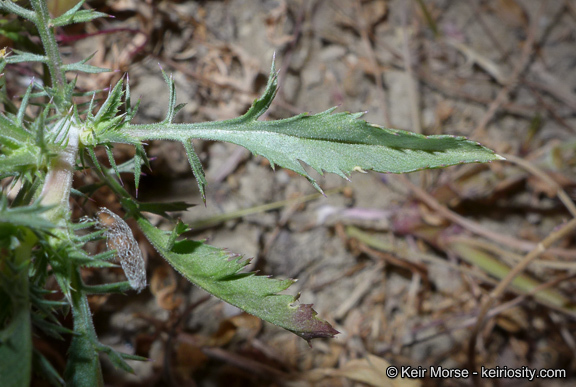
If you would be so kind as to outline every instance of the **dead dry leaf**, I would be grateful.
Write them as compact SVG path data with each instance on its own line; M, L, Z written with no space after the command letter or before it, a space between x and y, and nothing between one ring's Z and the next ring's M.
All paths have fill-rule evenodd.
M351 360L339 369L316 369L304 374L304 379L310 382L317 383L322 381L327 378L342 377L355 381L364 383L370 386L379 387L417 387L422 385L421 381L417 379L396 378L392 379L386 375L386 369L392 365L380 357L368 354L366 358Z
M203 368L208 360L208 358L202 351L200 347L191 343L184 341L180 341L177 346L176 351L176 362L174 369L182 381L191 381L194 372L199 369Z
M155 269L150 282L150 291L155 296L157 304L162 308L166 310L173 310L179 307L182 302L182 297L175 295L177 287L176 277L174 272L170 267L163 265Z
M262 320L252 315L245 313L241 313L225 320L221 322L218 330L209 341L209 345L219 347L226 345L236 336L240 334L249 339L254 337L260 330L262 326Z

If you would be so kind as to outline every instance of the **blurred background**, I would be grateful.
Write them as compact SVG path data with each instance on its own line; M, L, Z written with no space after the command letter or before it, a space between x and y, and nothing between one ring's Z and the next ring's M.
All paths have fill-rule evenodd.
M137 234L148 263L149 288L140 294L91 298L97 331L103 342L119 350L149 357L153 361L133 364L136 375L123 374L104 363L109 386L366 386L527 386L527 379L428 378L389 380L384 372L387 365L477 369L481 366L564 370L565 378L539 379L529 385L574 386L576 376L574 231L561 229L574 216L576 139L576 1L501 0L301 0L153 1L87 1L90 7L115 16L58 31L66 61L76 61L95 53L90 63L119 71L78 78L79 87L86 90L106 88L128 72L133 97L142 98L136 123L156 122L164 118L169 94L159 67L175 76L179 102L187 104L175 119L183 123L227 119L243 114L265 86L274 53L280 74L280 91L265 119L277 119L304 112L318 113L336 105L339 111L366 112L363 118L375 124L422 133L461 135L482 143L508 159L484 165L467 165L403 176L353 173L350 182L329 174L317 178L327 197L319 195L303 177L282 169L272 170L268 162L235 145L203 141L194 143L208 175L207 205L203 206L184 151L179 143L151 142L146 149L154 160L140 187L141 200L182 201L198 204L188 212L173 214L194 227L190 236L253 258L250 269L281 278L298 278L290 293L301 293L300 302L313 303L319 314L341 332L334 340L315 340L310 348L301 338L236 310L187 283ZM551 236L559 240L532 258L511 284L502 280L544 239ZM85 272L87 282L122 279L122 271ZM24 89L35 68L14 66L6 75L20 80ZM120 207L111 194L100 190L91 206ZM59 365L67 348L38 339ZM120 162L134 155L130 146L114 149ZM78 174L76 185L90 183L90 175ZM151 220L168 231L173 225L160 218ZM52 1L53 13L68 6L63 2ZM490 305L489 296L499 284L503 285ZM77 205L74 216L85 215ZM489 318L479 325L479 316Z

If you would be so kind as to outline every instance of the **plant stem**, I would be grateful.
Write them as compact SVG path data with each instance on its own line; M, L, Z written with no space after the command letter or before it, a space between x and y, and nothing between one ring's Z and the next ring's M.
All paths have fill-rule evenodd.
M73 121L73 117L65 117L55 125L54 130L60 131L55 141L67 143L66 145L52 161L48 172L40 195L41 204L48 206L55 205L55 207L45 213L46 218L56 224L61 225L65 220L70 210L69 201L73 177L78 150L80 128Z
M73 337L69 350L69 359L65 373L66 385L91 387L104 385L100 362L95 346L98 342L86 293L84 292L79 270L75 269L71 274L71 299L74 324L74 332L79 334Z
M63 64L53 30L46 0L30 0L37 17L35 21L48 61L47 63L53 87L57 89L57 95L64 97L65 92L67 83L66 83L64 71L62 69ZM60 109L65 110L71 101L67 101L62 97L60 101L55 101Z

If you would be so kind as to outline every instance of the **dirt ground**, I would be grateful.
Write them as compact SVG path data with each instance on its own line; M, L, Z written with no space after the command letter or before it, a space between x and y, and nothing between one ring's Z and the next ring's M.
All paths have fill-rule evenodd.
M190 202L198 205L187 212L173 215L194 226L192 237L254 258L249 269L280 278L298 278L290 293L301 293L300 303L313 303L316 311L341 333L333 340L314 340L311 347L298 336L244 314L187 283L138 235L147 260L150 288L139 294L92 299L96 328L103 342L122 351L149 357L151 362L133 363L135 376L114 370L103 357L107 383L112 386L419 386L528 386L528 378L430 378L431 367L450 369L564 370L563 378L537 379L529 385L567 386L576 384L575 231L561 228L576 215L573 199L576 195L576 2L525 0L417 1L301 0L155 1L89 1L90 6L115 16L63 34L95 34L73 42L65 49L70 61L98 51L90 64L107 66L120 72L80 78L77 84L86 89L106 87L128 71L133 95L142 97L137 123L162 120L169 95L159 67L175 76L179 102L187 104L175 119L180 122L220 120L242 115L264 87L274 54L280 73L280 91L265 119L283 118L303 112L318 113L336 105L340 111L366 112L363 118L375 124L424 133L462 135L486 145L508 159L486 165L468 165L401 176L372 173L353 173L350 182L329 174L317 178L327 197L320 196L303 177L282 169L272 170L268 162L234 145L204 141L195 143L208 178L207 203L204 207L181 144L153 142L146 149L154 160L140 187L141 200ZM388 379L384 371L388 365L429 370L415 379ZM514 282L504 279L513 267L519 272ZM168 221L152 219L169 231ZM119 159L131 150L118 148ZM275 202L270 211L257 207ZM104 275L121 278L121 271ZM527 269L518 265L530 259Z

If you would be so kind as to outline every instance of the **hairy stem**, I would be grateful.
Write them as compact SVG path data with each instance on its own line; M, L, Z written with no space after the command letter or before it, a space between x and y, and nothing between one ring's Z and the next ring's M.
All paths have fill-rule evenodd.
M70 357L65 372L65 376L67 384L73 386L99 387L104 385L100 362L95 346L98 341L92 320L92 316L85 291L83 290L83 286L79 271L77 269L72 272L72 279L71 284L73 289L71 293L72 310L74 319L74 330L77 335L73 337L69 350Z
M64 72L62 69L62 61L51 23L51 20L47 6L47 2L44 0L31 0L31 3L37 16L35 20L36 24L48 61L47 63L53 87L54 87L58 90L57 94L63 96L65 92L66 82ZM71 102L62 100L63 103L69 104ZM65 108L67 106L58 106L61 108Z
M41 204L48 206L56 205L54 208L46 212L46 218L56 224L62 223L66 218L70 210L69 200L78 149L80 128L73 121L73 117L65 117L53 128L60 131L55 141L67 144L52 161L40 195Z

